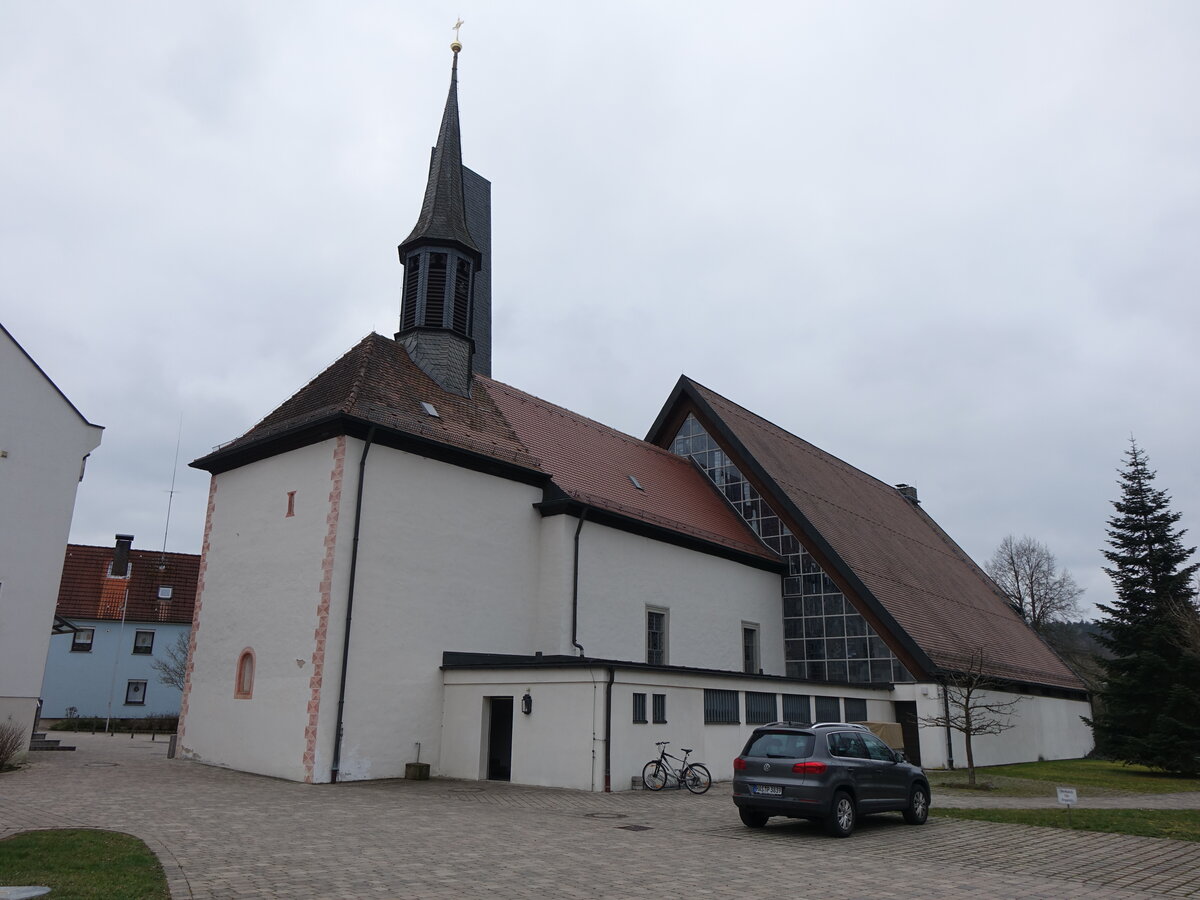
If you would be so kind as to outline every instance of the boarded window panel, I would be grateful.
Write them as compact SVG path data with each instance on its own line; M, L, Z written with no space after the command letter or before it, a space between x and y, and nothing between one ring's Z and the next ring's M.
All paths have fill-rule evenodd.
M456 262L454 289L454 306L452 316L452 327L455 332L463 336L468 336L468 330L470 318L470 299L471 267L469 261L459 258Z
M733 690L704 689L704 715L706 724L740 724L738 692Z
M426 281L426 301L424 325L428 327L444 327L444 319L447 283L447 253L430 253L429 258L429 269Z
M748 724L763 724L778 721L776 699L776 695L771 693L747 691L745 695L746 709L746 720Z
M403 319L401 324L402 330L415 327L417 320L418 295L421 266L421 257L415 254L407 260L405 268L405 284L403 302Z

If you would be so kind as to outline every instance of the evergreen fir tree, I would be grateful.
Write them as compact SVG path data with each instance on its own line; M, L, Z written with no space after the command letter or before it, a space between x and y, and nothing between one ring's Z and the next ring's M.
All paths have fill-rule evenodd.
M1187 564L1196 549L1183 546L1184 529L1175 528L1182 514L1171 511L1168 493L1152 486L1156 473L1149 469L1147 457L1132 439L1119 480L1121 498L1112 502L1116 512L1107 522L1109 550L1103 552L1111 566L1104 568L1115 586L1116 602L1099 607L1108 617L1101 621L1101 642L1113 655L1104 662L1105 676L1100 695L1101 710L1093 721L1098 751L1115 758L1180 773L1195 773L1200 766L1200 650L1187 637L1198 616L1192 579L1200 563Z

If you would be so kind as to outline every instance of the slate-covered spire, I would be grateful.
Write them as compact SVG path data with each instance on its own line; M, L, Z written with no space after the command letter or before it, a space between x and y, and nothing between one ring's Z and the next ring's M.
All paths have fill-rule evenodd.
M476 255L481 253L468 228L463 186L463 170L457 88L457 66L459 49L454 49L451 81L436 145L433 149L428 181L419 218L411 233L399 246L402 260L407 250L420 243L444 243L454 244Z
M426 191L417 224L397 249L405 271L399 330L395 338L403 343L415 363L447 390L469 395L473 373L490 375L490 183L462 165L457 86L457 63L461 45L456 41L451 45L454 55L450 87L436 144L433 148Z

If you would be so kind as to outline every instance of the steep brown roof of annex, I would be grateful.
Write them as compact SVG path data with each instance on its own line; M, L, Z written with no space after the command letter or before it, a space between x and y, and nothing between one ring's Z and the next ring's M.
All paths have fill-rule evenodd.
M984 647L987 672L996 677L1081 690L1083 685L1055 653L1023 622L964 551L923 511L890 486L693 381L689 384L788 499L876 599L938 667L960 670L979 647Z
M766 560L779 559L735 513L690 461L649 443L507 385L477 375L476 384L484 385L519 437L561 491L578 502L672 530Z
M69 544L66 549L56 613L66 619L120 619L128 588L128 605L125 616L127 622L156 622L176 624L192 624L199 570L200 555L140 550L130 550L129 580L107 577L114 553L114 547ZM165 601L159 599L159 587L171 587L171 598Z
M527 468L536 469L536 464L485 391L475 391L469 398L444 390L413 362L401 343L372 332L246 433L215 451L221 455L270 439L330 416L343 415ZM435 417L425 410L421 402L429 403L438 413Z

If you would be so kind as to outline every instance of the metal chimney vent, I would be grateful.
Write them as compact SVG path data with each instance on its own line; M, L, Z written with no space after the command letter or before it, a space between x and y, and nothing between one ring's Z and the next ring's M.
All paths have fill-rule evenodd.
M110 576L118 578L128 578L130 573L129 556L134 535L116 534L115 541L114 555L110 568Z

